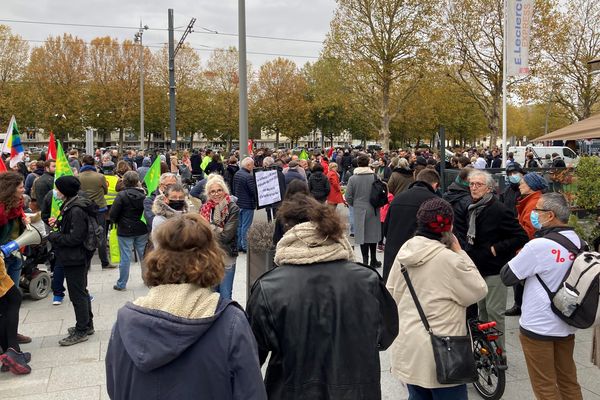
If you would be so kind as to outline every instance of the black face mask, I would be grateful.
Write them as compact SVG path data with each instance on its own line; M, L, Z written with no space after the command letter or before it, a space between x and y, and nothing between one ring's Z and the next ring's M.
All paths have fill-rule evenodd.
M179 211L183 210L185 204L185 200L169 200L169 206L174 210Z

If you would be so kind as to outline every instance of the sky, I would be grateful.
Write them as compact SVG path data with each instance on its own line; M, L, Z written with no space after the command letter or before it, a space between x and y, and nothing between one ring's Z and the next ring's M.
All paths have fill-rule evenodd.
M67 32L88 41L96 37L107 35L120 40L132 39L137 30L97 27L63 26L10 22L6 20L102 25L129 27L139 27L140 20L150 28L143 35L144 45L160 46L168 41L168 8L174 8L174 24L181 32L175 32L175 44L179 41L183 31L193 17L197 19L192 33L186 38L186 43L199 50L200 58L205 61L210 53L210 48L221 48L239 45L237 36L218 35L210 32L238 34L238 0L183 0L175 1L153 0L42 0L31 1L15 0L1 0L0 24L11 26L12 32L21 35L23 39L31 40L30 46L41 46L36 42ZM246 30L248 35L298 39L318 42L301 42L247 38L248 61L256 67L278 56L254 54L259 53L281 54L291 59L301 66L307 62L314 62L320 54L335 7L335 0L246 0Z

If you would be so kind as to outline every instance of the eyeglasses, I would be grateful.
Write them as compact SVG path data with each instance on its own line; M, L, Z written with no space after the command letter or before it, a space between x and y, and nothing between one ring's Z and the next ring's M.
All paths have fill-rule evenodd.
M210 196L211 195L213 195L224 192L222 188L219 189L209 191Z
M477 182L470 182L469 185L471 187L479 188L485 186L485 183Z

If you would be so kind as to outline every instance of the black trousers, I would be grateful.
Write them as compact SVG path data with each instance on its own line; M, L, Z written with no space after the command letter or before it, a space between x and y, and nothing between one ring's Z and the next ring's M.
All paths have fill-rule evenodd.
M513 285L514 295L514 302L516 306L521 307L522 305L524 290L524 285L520 283L514 286Z
M64 274L66 279L69 296L74 308L76 320L76 330L81 333L86 332L88 328L93 327L93 316L89 294L87 287L87 283L88 265L84 264L77 266L64 266Z
M99 226L102 226L104 230L104 234L102 237L98 246L98 255L101 261L101 266L105 266L109 265L109 261L107 243L108 232L107 227L107 212L103 212L98 214L98 220Z
M0 346L3 352L11 348L12 348L20 353L20 348L17 342L17 334L19 319L19 311L22 297L20 292L16 285L13 285L4 296L0 297Z

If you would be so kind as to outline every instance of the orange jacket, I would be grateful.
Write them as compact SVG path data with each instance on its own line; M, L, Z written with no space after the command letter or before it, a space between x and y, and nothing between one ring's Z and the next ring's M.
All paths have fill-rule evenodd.
M531 212L535 209L538 201L542 195L542 191L536 191L532 193L527 195L526 195L519 200L517 205L518 219L519 223L523 228L526 232L530 240L533 239L534 235L536 231L531 222L530 217Z

